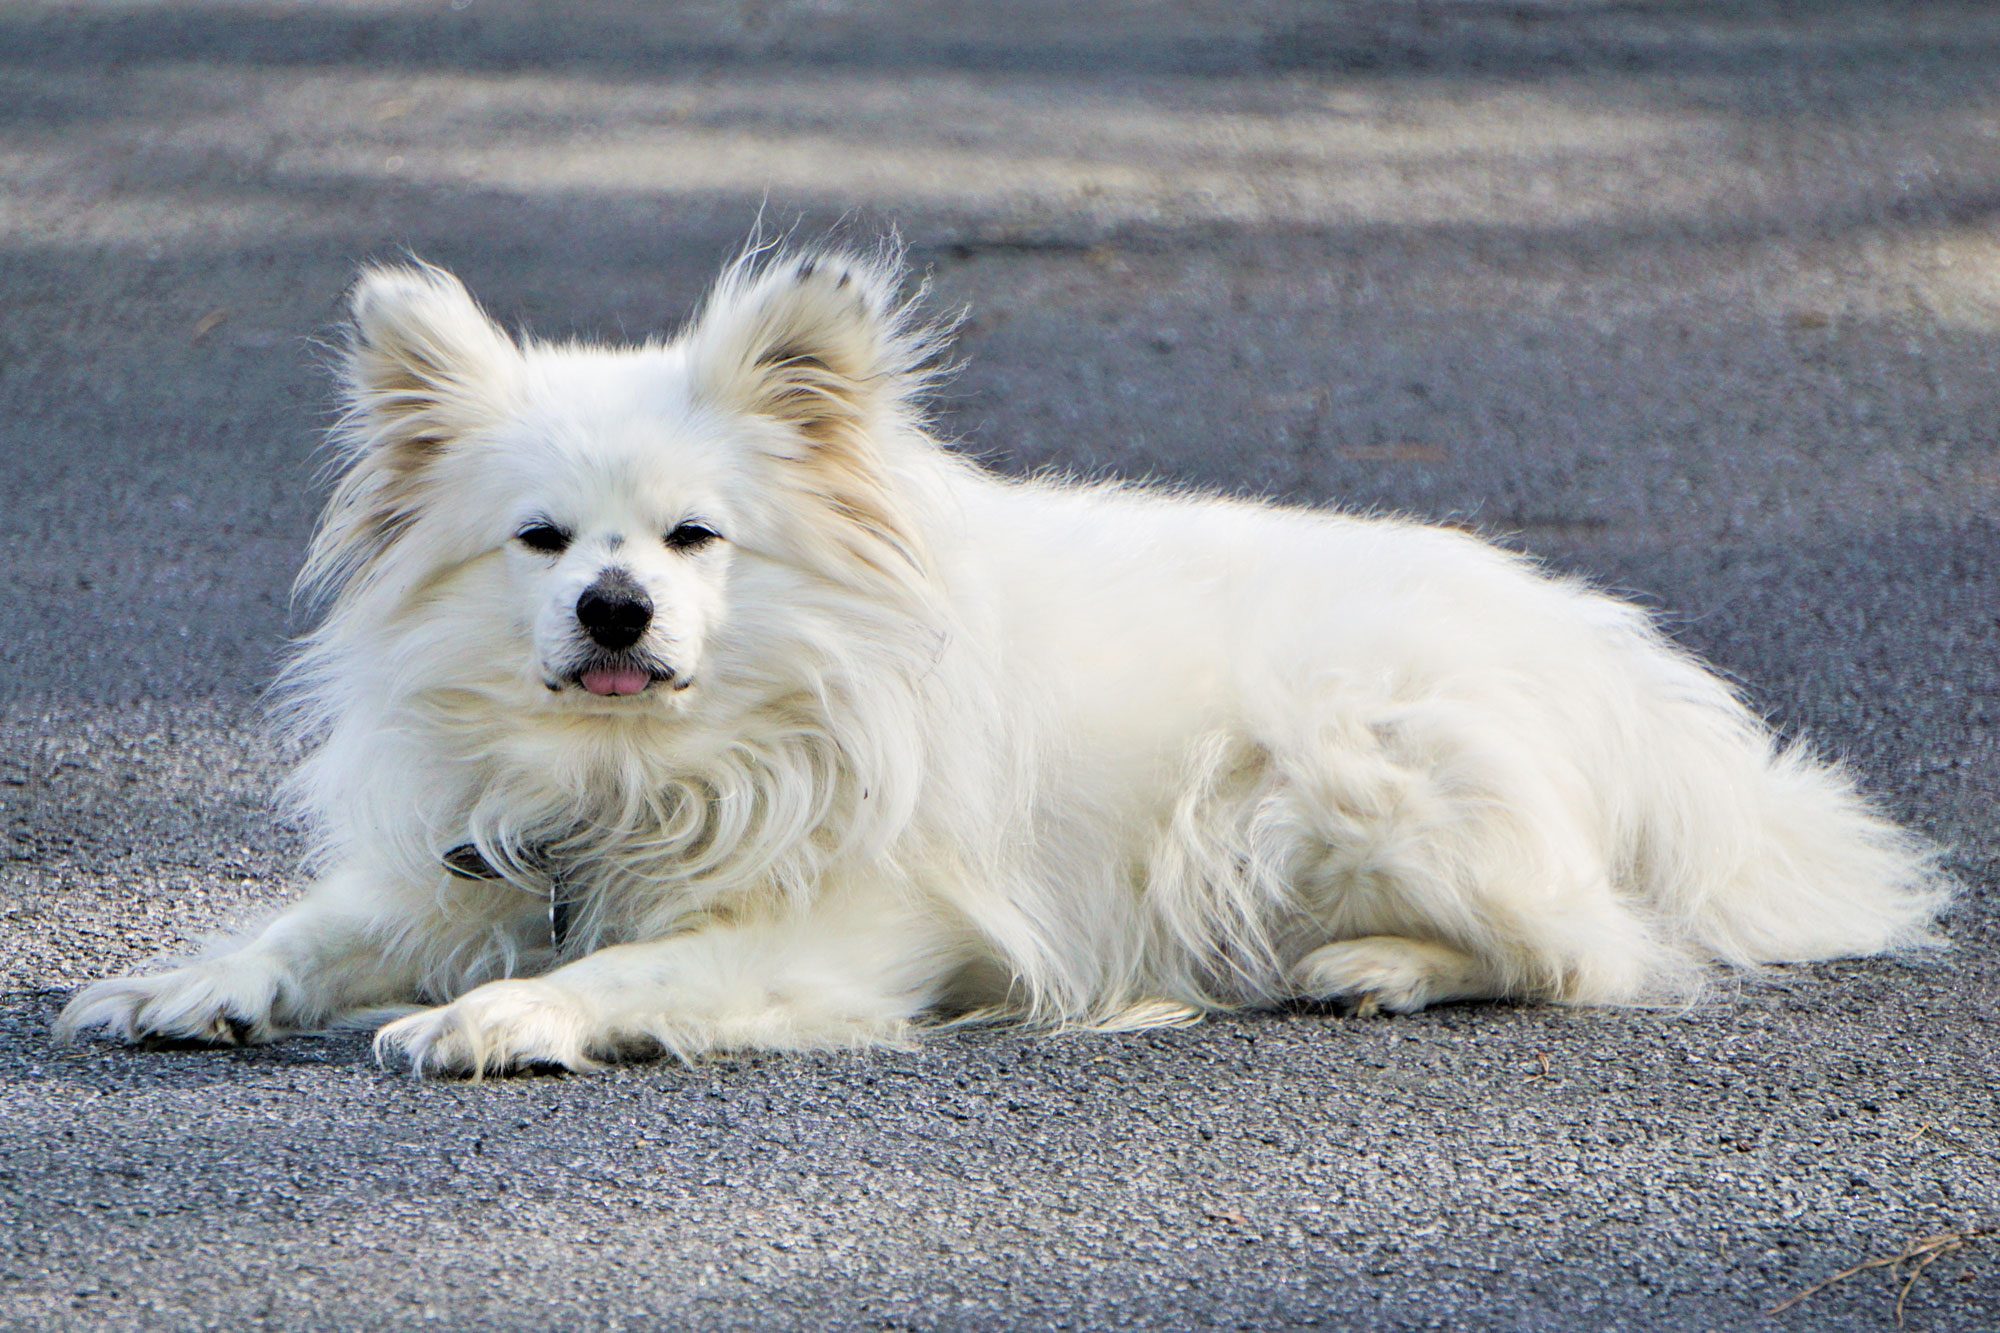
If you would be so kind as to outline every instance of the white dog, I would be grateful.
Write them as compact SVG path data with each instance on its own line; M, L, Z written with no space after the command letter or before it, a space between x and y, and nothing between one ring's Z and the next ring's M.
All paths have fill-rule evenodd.
M543 1064L581 1068L620 1054L848 1045L895 1039L926 1015L975 1013L1037 1024L1137 1024L1215 1008L1323 999L1405 1013L1445 1000L1523 997L1582 1004L1640 1004L1690 994L1706 965L1857 956L1926 941L1945 889L1918 843L1872 811L1840 772L1774 740L1716 677L1664 640L1642 612L1453 530L1130 487L1000 479L928 436L920 401L944 338L899 300L895 259L763 252L739 260L680 338L632 348L540 344L509 338L446 272L414 266L370 269L353 295L340 476L302 579L329 607L290 673L289 716L310 748L294 786L321 837L321 876L303 901L204 958L83 989L60 1022L133 1040L254 1041L401 1008L377 1040L421 1069L472 1073Z

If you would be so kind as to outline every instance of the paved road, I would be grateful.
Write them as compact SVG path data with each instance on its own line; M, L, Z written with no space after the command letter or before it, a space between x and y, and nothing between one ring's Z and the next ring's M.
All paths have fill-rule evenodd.
M0 7L0 1031L0 1323L16 1326L1005 1326L1743 1327L1810 1282L1931 1233L2000 1224L2000 961L2000 756L2000 16L1988 5L1811 2L1230 3L876 3L130 3ZM460 269L501 314L543 332L641 333L673 325L764 203L770 219L902 231L944 300L973 308L951 427L1000 466L1146 474L1474 522L1655 603L1782 723L1849 757L1895 810L1949 845L1968 888L1945 959L1799 969L1683 1014L1467 1006L1394 1022L1277 1014L1128 1038L939 1035L910 1050L450 1087L376 1070L358 1038L227 1055L54 1048L45 1028L66 988L249 914L293 891L299 838L268 810L281 763L257 722L313 504L312 451L329 404L322 347L352 263L410 248ZM2000 1244L1939 1259L1908 1297L1912 1329L2000 1327ZM1874 1270L1769 1326L1884 1328L1896 1285Z

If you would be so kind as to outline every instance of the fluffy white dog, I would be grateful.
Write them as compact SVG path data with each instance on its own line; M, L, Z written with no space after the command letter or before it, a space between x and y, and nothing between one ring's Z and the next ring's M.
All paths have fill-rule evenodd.
M976 1013L1038 1024L1136 1024L1207 1009L1313 999L1406 1013L1440 1001L1505 997L1620 1005L1688 995L1706 966L1869 954L1926 940L1945 891L1919 844L1871 810L1840 771L1775 741L1717 677L1663 639L1642 612L1453 530L1130 487L1001 479L956 456L927 434L920 400L944 340L900 299L894 258L760 252L738 262L675 341L623 348L521 342L492 323L450 274L424 266L370 269L353 295L339 479L302 579L329 607L289 674L288 715L310 746L295 791L320 834L322 874L303 901L204 958L83 989L60 1022L133 1040L256 1041L401 1007L377 1040L419 1069L474 1073L545 1063L578 1069L621 1054L847 1045L895 1039L927 1014Z

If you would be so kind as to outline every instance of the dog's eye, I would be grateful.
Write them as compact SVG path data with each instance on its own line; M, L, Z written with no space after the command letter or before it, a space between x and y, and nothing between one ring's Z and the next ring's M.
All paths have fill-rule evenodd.
M545 522L537 522L525 527L516 534L516 539L533 551L548 554L558 554L566 548L570 541L570 534L561 528Z
M719 540L720 534L704 524L697 522L687 522L679 525L665 535L664 539L667 545L677 550L688 551L697 550Z

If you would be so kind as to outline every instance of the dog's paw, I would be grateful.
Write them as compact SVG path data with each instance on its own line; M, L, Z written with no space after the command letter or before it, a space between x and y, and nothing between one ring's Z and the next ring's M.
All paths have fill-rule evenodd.
M1409 1015L1442 1000L1468 997L1484 989L1477 984L1483 970L1466 954L1437 943L1389 936L1374 936L1328 944L1303 958L1293 970L1298 993L1315 999L1349 1001L1357 1018L1384 1012Z
M474 989L452 1003L411 1014L380 1029L375 1038L376 1058L386 1061L393 1052L406 1058L413 1073L463 1076L477 1079L487 1074L539 1068L557 1068L579 1071L598 1067L592 1051L595 1030L586 1007L574 994L543 979L493 981Z
M230 1046L266 1041L278 1034L272 1013L278 992L277 978L269 969L219 958L156 974L108 979L84 987L69 1001L56 1022L57 1035L67 1037L96 1029L126 1043Z

